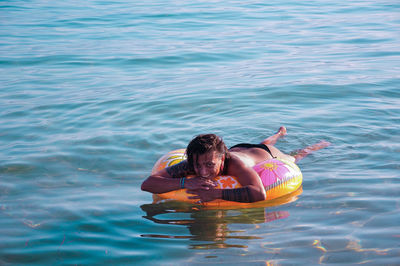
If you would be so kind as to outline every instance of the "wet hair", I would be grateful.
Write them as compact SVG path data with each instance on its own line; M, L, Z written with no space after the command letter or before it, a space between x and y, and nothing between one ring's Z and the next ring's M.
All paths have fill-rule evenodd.
M187 157L188 165L191 170L194 170L194 155L201 155L206 153L215 151L221 155L225 155L225 159L226 161L229 157L228 149L227 148L221 137L214 134L202 134L195 137L188 145L186 149L186 153Z

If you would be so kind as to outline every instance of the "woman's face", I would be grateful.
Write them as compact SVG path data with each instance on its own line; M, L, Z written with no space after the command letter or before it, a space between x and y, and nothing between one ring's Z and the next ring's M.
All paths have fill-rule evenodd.
M197 176L209 179L213 179L221 173L224 165L224 155L222 155L216 152L217 151L213 151L204 154L196 155L194 157L194 169Z

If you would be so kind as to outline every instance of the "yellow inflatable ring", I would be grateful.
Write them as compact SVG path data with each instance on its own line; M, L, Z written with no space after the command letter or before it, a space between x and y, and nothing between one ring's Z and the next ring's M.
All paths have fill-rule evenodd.
M269 205L274 205L292 201L286 199L278 201L287 195L296 196L302 192L301 188L302 182L302 174L298 166L291 162L277 158L273 158L259 163L253 167L260 177L266 190L266 201L251 203L244 203L229 201L227 201L220 199L209 202L202 203L203 206L208 207L214 207L218 208L223 207L247 207L264 206L266 202L270 203L274 200L278 200L273 204L266 204ZM178 163L186 159L185 149L179 149L167 153L157 161L152 170L152 174L160 170ZM193 199L189 199L188 197L193 195L186 193L186 189L177 190L160 194L154 194L154 201L157 202L167 200L176 200L195 204L199 200ZM217 189L223 189L240 188L241 186L237 179L233 176L218 176L215 180L217 183Z

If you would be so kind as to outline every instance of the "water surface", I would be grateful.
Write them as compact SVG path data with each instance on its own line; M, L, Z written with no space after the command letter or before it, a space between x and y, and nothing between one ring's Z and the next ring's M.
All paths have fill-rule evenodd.
M319 0L303 2L273 1L266 3L255 1L155 1L139 3L128 1L72 1L54 2L34 0L30 1L5 1L0 4L0 244L0 265L102 264L107 265L148 264L219 264L246 263L255 265L338 264L396 265L399 261L400 183L399 179L400 139L400 34L399 3L395 1L356 1L344 2ZM200 133L211 132L221 135L229 146L242 142L258 142L275 132L283 124L289 133L276 146L287 153L325 139L333 145L312 155L298 163L304 175L303 192L291 202L283 205L234 210L207 210L177 202L153 204L151 195L139 189L158 157L171 150L185 147L192 137Z

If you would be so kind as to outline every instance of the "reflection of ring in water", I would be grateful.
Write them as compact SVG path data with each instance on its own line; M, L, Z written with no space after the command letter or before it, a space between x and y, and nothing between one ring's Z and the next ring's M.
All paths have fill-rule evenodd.
M224 248L233 247L244 248L244 245L233 245L224 242L229 239L260 239L260 236L250 235L238 235L241 231L233 231L228 228L228 224L260 224L288 217L289 213L286 211L277 211L269 212L264 208L241 209L235 210L205 210L199 211L191 205L177 202L168 202L156 204L145 204L141 206L142 210L146 212L145 218L159 224L184 225L189 229L190 235L171 235L169 231L164 234L143 234L142 237L163 238L189 239L196 241L210 241L211 243L192 244L191 247L196 249L213 248ZM178 218L175 219L162 219L154 217L162 214ZM182 218L182 213L186 213L188 217Z

